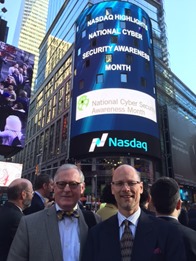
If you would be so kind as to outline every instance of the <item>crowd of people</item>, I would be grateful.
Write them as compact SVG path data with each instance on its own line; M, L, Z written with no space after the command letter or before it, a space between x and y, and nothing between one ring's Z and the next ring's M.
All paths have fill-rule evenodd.
M25 129L27 120L29 104L30 100L31 89L32 73L32 69L25 64L20 65L16 63L9 67L7 76L0 83L0 112L1 116L0 131L0 144L4 145L13 146L22 146L21 141L22 136L22 132L24 133L26 132L21 130ZM8 126L7 121L11 122Z
M102 192L101 201L106 203L96 212L85 209L80 200L85 190L85 181L83 172L74 164L64 164L58 168L53 179L44 173L36 177L34 185L34 190L31 182L25 179L17 179L10 184L8 190L8 200L0 209L0 261L34 261L38 260L57 261L104 261L108 260L117 261L152 261L156 260L169 261L196 261L196 232L192 225L196 219L196 209L194 204L192 209L186 212L188 218L189 212L189 220L185 226L179 221L182 209L179 186L173 178L163 177L156 180L150 188L143 183L139 174L134 167L124 164L117 167L114 171L110 185L106 184Z

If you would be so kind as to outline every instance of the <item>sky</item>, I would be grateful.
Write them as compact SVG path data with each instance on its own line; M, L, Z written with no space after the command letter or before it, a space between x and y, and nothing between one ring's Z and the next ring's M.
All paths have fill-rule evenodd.
M170 63L170 68L183 83L196 94L196 52L195 48L196 36L196 23L195 16L196 4L196 0L164 0L165 19L168 42L169 59ZM6 7L7 13L3 14L1 13L3 19L7 20L10 31L7 43L12 45L13 34L15 27L21 0L5 0L5 4L1 5L1 7Z

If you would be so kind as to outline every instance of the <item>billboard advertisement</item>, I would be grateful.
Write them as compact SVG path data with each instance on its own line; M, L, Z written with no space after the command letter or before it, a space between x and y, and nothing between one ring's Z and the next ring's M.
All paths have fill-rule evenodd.
M144 155L160 158L159 131L157 121L155 79L153 54L152 35L150 18L142 9L135 5L128 2L110 1L105 1L85 9L76 22L76 34L75 49L74 74L72 96L72 105L70 139L70 157L80 158L81 157L92 157L98 155L106 155L109 153L116 155Z
M14 180L18 178L21 178L22 172L22 164L6 162L0 162L0 187L5 187L9 186L10 183Z
M33 71L34 61L34 55L31 54L15 47L7 44L3 42L0 42L0 115L1 119L0 124L0 154L6 156L12 154L16 151L24 148L26 127L29 105L31 92L31 87Z
M172 159L174 178L178 180L180 183L190 185L196 185L196 125L195 125L172 109L168 107L167 109L168 113L169 132L171 148Z

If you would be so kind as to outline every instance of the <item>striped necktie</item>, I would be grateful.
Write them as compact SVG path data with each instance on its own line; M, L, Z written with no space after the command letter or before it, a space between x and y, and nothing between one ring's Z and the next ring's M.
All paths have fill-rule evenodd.
M129 226L131 222L127 220L124 220L123 223L125 227L124 226L124 231L121 238L120 242L121 246L121 253L122 261L130 261L131 259L131 255L133 243L133 236Z

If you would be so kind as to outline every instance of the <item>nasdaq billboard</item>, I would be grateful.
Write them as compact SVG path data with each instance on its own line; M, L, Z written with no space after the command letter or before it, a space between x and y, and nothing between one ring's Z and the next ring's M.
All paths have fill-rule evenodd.
M100 155L106 155L113 152L116 156L124 154L128 155L132 154L160 157L159 132L157 121L155 79L154 68L152 34L150 19L144 10L137 6L128 2L110 1L96 4L84 10L76 22L76 34L75 49L74 72L72 96L71 126L70 137L70 157L76 157L76 158Z

